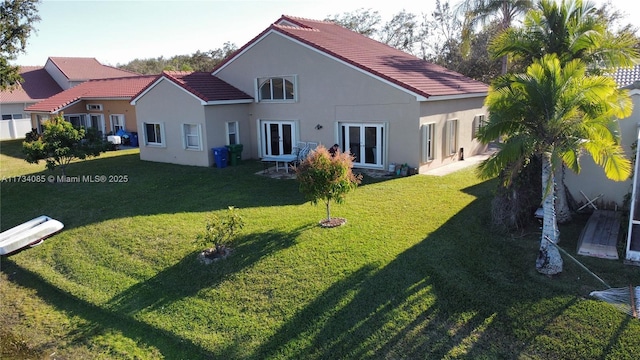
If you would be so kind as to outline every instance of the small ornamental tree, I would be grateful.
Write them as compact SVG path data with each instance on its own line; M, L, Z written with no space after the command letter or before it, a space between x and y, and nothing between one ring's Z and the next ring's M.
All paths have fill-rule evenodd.
M99 156L102 152L106 151L106 143L99 135L95 129L86 130L82 127L78 128L74 127L71 123L65 120L61 114L46 121L42 124L43 132L40 134L30 133L27 138L23 143L23 150L26 156L25 161L36 164L41 160L45 160L47 169L52 170L60 166L63 175L65 175L66 166L74 159L85 159L92 156Z
M343 203L347 193L355 189L361 181L361 175L355 176L352 171L353 163L352 157L350 153L344 153L338 150L332 155L324 146L318 146L315 150L310 153L295 169L297 179L300 184L299 190L315 205L321 200L325 203L326 207L327 218L320 223L324 226L335 226L343 223L344 219L335 218L334 220L342 220L335 224L330 215L330 202Z
M229 206L225 215L220 216L213 212L208 216L204 232L199 235L196 240L200 244L207 246L214 246L204 251L205 256L212 257L225 257L228 253L227 246L233 241L238 233L244 226L244 220L236 208Z

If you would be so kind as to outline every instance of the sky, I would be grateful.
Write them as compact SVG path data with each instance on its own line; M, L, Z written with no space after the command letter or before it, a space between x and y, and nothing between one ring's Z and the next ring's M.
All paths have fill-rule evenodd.
M239 47L248 42L284 14L299 17L322 20L328 16L352 12L362 8L378 11L382 17L383 22L390 20L393 15L403 10L416 14L430 14L435 7L435 0L210 0L188 1L144 0L43 0L39 6L40 21L35 24L36 32L29 37L26 53L20 54L12 63L20 65L44 65L48 57L94 57L103 64L115 66L139 59L184 55L221 48L225 42L230 42ZM640 12L640 2L636 0L610 0L614 7L629 15L626 22L639 26L637 17ZM602 4L606 0L595 0L596 4ZM457 4L457 0L452 0L451 4Z

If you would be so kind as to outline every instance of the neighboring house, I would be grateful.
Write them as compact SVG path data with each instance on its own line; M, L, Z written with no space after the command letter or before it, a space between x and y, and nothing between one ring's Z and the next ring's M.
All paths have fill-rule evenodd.
M134 98L141 139L140 157L145 160L210 166L215 162L210 148L228 145L232 139L244 145L243 158L275 157L294 153L297 142L316 142L329 147L335 143L355 156L354 167L386 170L392 163L401 164L406 163L422 172L447 164L484 151L485 147L475 140L475 133L486 117L486 110L483 105L488 89L487 85L428 62L329 22L282 16L279 20L249 42L213 70L210 76L197 74L201 88L180 86L166 74ZM235 98L221 100L216 95L209 100L198 95L203 89L212 90L220 81L244 93ZM200 142L197 147L188 147L189 137L198 135Z
M584 204L600 195L596 202L596 206L612 209L621 209L625 204L625 198L631 195L632 187L632 178L626 181L618 182L607 179L601 166L596 165L591 156L585 153L580 159L581 169L580 175L567 170L565 174L565 184L574 200L579 203ZM640 122L640 65L630 68L620 68L613 76L619 86L629 91L633 104L633 112L630 117L618 120L622 145L628 158L632 160L635 156L635 145L638 139L638 133Z
M0 92L0 111L2 118L0 125L0 140L23 138L25 134L31 130L29 116L24 109L34 104L90 79L100 79L138 76L140 75L101 64L94 58L49 57L44 67L28 66L21 66L19 71L24 80L14 89Z
M111 133L117 133L120 129L129 132L137 132L136 117L135 109L130 103L131 98L156 79L158 75L149 75L147 76L125 77L111 79L89 80L28 107L24 110L31 114L31 126L41 132L43 121L51 116L63 113L66 120L77 126L82 126L86 128L95 128L104 135Z
M60 57L49 57L44 67L45 69L64 91L89 80L128 77L139 76L139 74L109 66L103 65L94 58Z
M28 114L23 110L28 106L61 92L62 88L56 83L50 75L43 67L29 66L22 66L19 71L24 81L13 89L0 92L0 110L1 116L0 127L0 140L14 139L23 138L27 132L31 131L31 124Z

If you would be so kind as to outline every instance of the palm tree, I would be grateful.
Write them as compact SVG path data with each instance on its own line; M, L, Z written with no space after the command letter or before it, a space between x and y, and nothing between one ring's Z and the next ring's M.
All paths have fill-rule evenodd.
M585 62L590 73L598 73L612 72L613 68L633 66L639 57L636 47L638 41L629 31L614 35L609 29L609 20L599 14L598 10L593 3L576 0L557 2L553 0L540 0L535 9L526 13L522 28L510 28L502 33L492 42L489 50L494 58L509 56L519 59L526 66L547 54L556 54L563 64L578 58ZM556 175L559 179L557 202L558 211L557 216L560 223L570 222L571 216L564 184L564 166L559 166L556 170Z
M592 2L579 0L563 1L559 4L554 0L540 0L535 9L528 12L523 22L523 27L517 28L509 28L496 37L490 46L490 52L496 59L507 55L520 58L526 66L530 65L534 59L540 59L546 54L556 53L562 64L577 58L582 59L587 65L590 72L603 73L618 67L629 67L634 65L639 56L637 45L637 39L628 31L616 34L609 30L609 19L599 15L598 10Z
M485 178L496 176L504 169L512 176L526 160L538 155L542 160L542 198L544 221L539 255L535 266L540 273L551 275L562 272L562 259L556 247L550 245L549 240L556 244L559 239L554 203L555 189L554 169L562 164L579 173L580 167L578 160L580 151L588 151L610 179L621 181L630 175L631 167L612 125L614 117L623 118L630 115L632 108L631 100L626 90L618 89L614 80L606 76L588 75L586 63L577 58L563 65L557 55L551 54L533 62L524 74L509 74L498 77L491 87L486 102L490 114L488 124L480 130L478 138L486 144L501 135L504 139L499 151L479 165L479 175Z
M458 5L457 10L463 13L464 19L462 33L462 41L463 53L468 52L473 29L480 24L486 24L491 21L497 19L502 30L509 29L516 18L534 7L532 0L464 0ZM502 75L507 72L508 57L506 55L502 57Z

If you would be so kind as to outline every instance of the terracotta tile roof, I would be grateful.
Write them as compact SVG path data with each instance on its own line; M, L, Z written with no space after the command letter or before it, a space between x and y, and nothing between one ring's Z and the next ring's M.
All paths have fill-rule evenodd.
M34 112L44 112L51 113L60 111L72 104L80 100L97 99L116 99L129 100L141 90L157 78L157 75L148 75L146 76L141 76L121 78L91 80L78 85L28 107L24 110Z
M94 58L60 57L49 57L47 61L51 61L70 81L84 81L92 79L103 79L125 77L139 76L140 75L129 71L119 69L109 66L103 65Z
M279 32L334 57L412 92L425 97L438 96L452 96L488 92L488 85L464 76L458 73L428 62L330 22L291 17L283 15L279 20L237 51L236 55L242 52L265 34L271 31ZM216 67L214 72L233 59L233 55Z
M200 99L205 102L244 100L253 100L253 97L247 94L224 81L214 76L207 72L192 72L170 71L164 71L161 76L173 82ZM140 94L146 90L147 89L143 89Z
M0 102L5 103L26 103L42 100L54 95L62 91L61 87L57 84L49 74L43 67L35 66L20 66L20 73L24 79L17 88L11 91L4 91L0 92Z
M619 68L613 75L614 78L619 87L624 87L632 84L637 81L640 81L640 65L636 65L636 66L628 68Z

